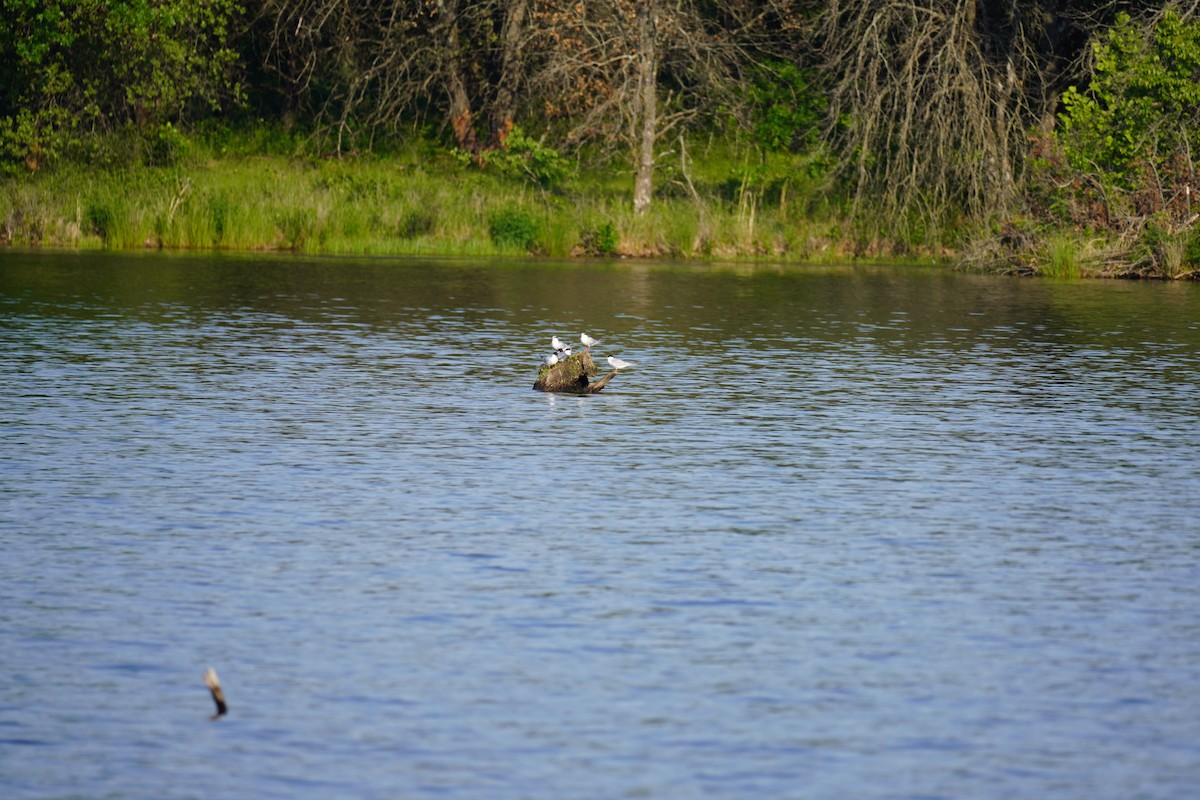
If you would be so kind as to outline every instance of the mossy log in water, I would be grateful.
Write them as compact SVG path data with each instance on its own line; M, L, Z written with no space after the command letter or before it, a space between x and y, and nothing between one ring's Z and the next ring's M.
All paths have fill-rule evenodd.
M600 392L616 373L616 369L596 382L589 382L589 378L598 372L588 349L560 361L552 366L543 366L540 370L533 388L540 391L557 393L592 394Z

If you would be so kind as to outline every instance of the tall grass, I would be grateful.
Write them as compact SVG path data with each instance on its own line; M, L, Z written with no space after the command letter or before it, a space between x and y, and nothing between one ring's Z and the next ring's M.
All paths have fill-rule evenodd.
M664 167L651 213L636 217L631 210L629 179L619 170L594 170L555 192L534 187L517 179L470 167L423 147L384 156L337 160L246 154L248 148L199 142L188 148L189 156L168 167L144 166L117 171L66 165L9 181L0 192L0 242L26 246L49 245L83 248L268 249L354 254L465 254L624 255L699 258L765 257L830 260L845 256L846 227L834 216L815 212L806 198L817 191L805 174L746 168L746 157L712 146L675 168ZM513 209L533 222L528 236L497 235L497 213Z
M1043 275L1051 278L1068 280L1077 279L1082 276L1082 265L1086 244L1077 237L1068 233L1057 233L1048 237L1044 246L1045 253L1038 271Z

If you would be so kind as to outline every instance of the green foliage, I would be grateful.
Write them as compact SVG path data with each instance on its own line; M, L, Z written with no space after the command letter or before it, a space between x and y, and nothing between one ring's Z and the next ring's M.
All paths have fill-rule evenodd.
M480 162L503 176L523 179L543 188L554 188L563 184L570 174L570 163L554 149L530 137L518 126L514 126L500 149L482 152L477 158Z
M789 62L768 61L756 66L748 91L748 99L752 117L751 127L755 141L768 150L779 151L806 152L816 146L827 103L822 91L816 87L813 73Z
M84 219L87 232L97 235L106 244L110 241L113 235L115 226L115 213L109 205L101 201L94 200L89 202L84 212Z
M1078 279L1081 275L1082 245L1073 235L1066 233L1059 233L1049 237L1044 246L1045 251L1043 263L1040 269L1040 273L1048 277L1067 280Z
M207 210L212 232L212 242L214 246L220 246L228 225L231 216L232 204L228 195L223 191L210 197L207 204Z
M233 72L238 57L232 46L233 22L242 12L241 0L0 0L0 157L10 164L22 160L33 170L44 159L64 154L65 147L85 134L115 130L128 122L148 132L149 158L173 157L178 141L163 125L184 119L195 111L220 109L240 99L240 86Z
M616 227L612 221L606 221L584 232L582 237L581 246L584 252L590 255L609 256L617 254L619 245L619 235Z
M1184 262L1193 269L1200 270L1200 227L1195 227L1189 233L1185 241L1184 256Z
M538 227L538 232L533 250L539 254L555 258L566 258L571 256L579 242L579 230L573 215L569 213L550 213L545 215Z
M25 169L36 170L44 160L53 158L58 155L65 143L64 135L48 136L44 128L48 127L52 130L58 130L62 126L46 125L45 118L39 119L28 109L19 109L15 115L0 119L0 174L15 174ZM60 122L70 122L64 115L54 115L60 117Z
M166 122L149 131L146 137L146 164L158 166L171 166L176 164L186 153L188 146L188 139L170 122Z
M1162 215L1154 215L1139 236L1134 250L1137 265L1143 273L1156 277L1176 279L1182 277L1195 276L1200 270L1200 227L1178 229Z
M1176 152L1200 147L1200 21L1185 22L1169 11L1149 34L1126 14L1119 15L1115 26L1094 46L1094 68L1091 81L1085 89L1071 87L1063 96L1061 143L1071 167L1083 172L1099 172L1126 189L1137 185L1146 164L1157 170Z
M436 230L437 217L433 209L425 208L417 210L410 210L403 214L398 223L395 234L402 239L413 239L423 236L428 236Z
M514 206L508 206L491 214L489 218L489 233L495 243L503 247L513 247L529 251L537 243L540 227L538 221L534 215L525 209Z
M296 250L302 250L315 229L315 218L308 208L289 208L277 216L277 224L283 239L283 244L287 249Z
M313 182L314 188L336 193L350 200L381 200L393 194L393 188L390 180L382 179L376 176L363 176L351 171L337 169L337 162L333 162L334 168L319 175Z

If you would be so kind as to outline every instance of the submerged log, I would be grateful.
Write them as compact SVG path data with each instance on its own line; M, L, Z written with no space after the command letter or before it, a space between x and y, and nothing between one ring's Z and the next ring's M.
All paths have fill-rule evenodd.
M204 674L204 681L211 694L216 706L216 712L211 719L216 719L227 713L227 707L217 673L213 668L209 667Z
M552 366L541 366L533 388L538 391L558 393L587 394L599 393L616 374L616 369L596 382L589 382L589 378L598 372L588 349L560 361Z

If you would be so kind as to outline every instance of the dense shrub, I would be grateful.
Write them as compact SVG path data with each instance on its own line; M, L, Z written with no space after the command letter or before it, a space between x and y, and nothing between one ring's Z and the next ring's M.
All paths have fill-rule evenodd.
M753 80L746 89L754 140L769 150L803 152L810 150L817 144L827 104L824 94L817 86L812 72L791 63L771 60L754 69Z
M63 152L83 134L115 130L128 123L148 132L148 156L153 163L176 157L180 141L174 130L160 126L187 118L190 114L223 108L240 97L240 85L234 71L238 57L232 46L234 21L242 12L240 0L0 0L0 159L10 165L22 162L32 170Z
M617 254L619 245L619 236L616 226L610 221L606 221L584 232L581 241L581 249L589 255L605 256Z
M503 175L525 180L543 188L554 188L562 184L570 174L570 163L554 149L530 137L518 126L514 126L507 137L502 148L483 152L473 158Z
M1083 173L1098 173L1106 181L1130 190L1145 183L1147 170L1161 174L1172 169L1171 160L1180 153L1195 153L1200 146L1200 21L1185 23L1175 14L1167 12L1151 31L1133 22L1127 13L1119 16L1116 25L1094 45L1094 67L1090 82L1085 88L1071 87L1064 95L1060 140L1071 167Z
M532 249L537 240L539 232L538 220L528 210L510 206L494 212L489 219L489 232L492 239L497 245L516 247L527 250Z
M92 201L87 206L84 212L84 218L87 232L97 235L103 242L108 243L113 234L115 222L115 215L111 207L99 201Z

